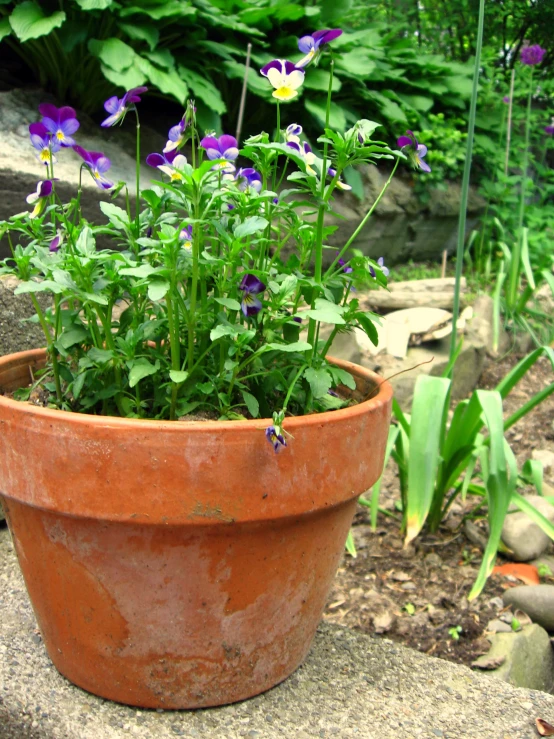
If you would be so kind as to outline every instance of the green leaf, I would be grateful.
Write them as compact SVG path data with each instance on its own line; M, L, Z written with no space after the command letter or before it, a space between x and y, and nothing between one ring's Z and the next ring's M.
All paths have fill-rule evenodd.
M347 371L337 367L333 365L328 368L331 373L335 384L342 384L350 389L355 390L356 388L356 382L353 376Z
M246 219L244 222L237 224L234 228L234 232L235 238L240 239L244 237L264 230L269 223L267 219L259 216L254 216Z
M45 292L51 292L57 294L63 292L63 287L52 280L44 280L40 282L30 281L23 282L18 285L14 291L14 294Z
M282 344L274 342L265 345L268 350L273 350L285 352L301 352L311 350L312 346L308 343L303 341L299 341L289 344Z
M9 17L5 17L0 20L0 41L12 33L12 28L9 21Z
M352 193L358 200L363 201L364 197L364 188L363 179L359 171L353 167L347 167L344 171L344 179L348 185L352 188Z
M91 54L99 59L104 64L117 72L122 72L130 67L135 60L135 52L131 47L117 38L113 37L105 40L90 39L88 43L88 48Z
M117 72L105 65L101 63L101 70L105 78L118 87L128 90L144 84L147 80L143 72L134 65L122 72Z
M120 12L120 17L125 17L136 14L141 14L146 15L152 20L158 20L178 15L181 19L196 13L196 9L190 6L188 2L184 2L181 0L164 0L164 2L148 2L144 1L139 5L123 8Z
M416 382L412 407L410 435L410 448L408 464L408 488L406 518L406 544L417 536L424 524L431 507L441 455L442 432L447 409L451 382L444 378L420 375Z
M345 543L345 547L347 551L353 558L357 558L357 553L356 549L353 535L352 530L350 530Z
M180 77L176 69L172 68L168 70L164 70L160 69L148 60L143 57L137 56L136 61L137 66L146 76L155 87L163 93L173 97L181 104L184 105L188 96L189 92L187 85Z
M326 102L321 99L314 100L312 99L305 99L305 108L316 118L321 125L325 125L326 119ZM344 131L346 127L346 119L345 114L342 108L331 102L329 123L330 127L338 131Z
M174 383L179 384L183 383L187 378L189 374L187 371L174 370L170 370L169 374L170 378Z
M237 300L230 298L221 298L217 297L213 299L219 304L231 310L235 310L236 311L240 310L240 304Z
M129 221L127 212L121 208L111 203L102 200L99 204L101 210L115 228L119 230L122 230L129 225Z
M376 67L376 63L372 60L368 58L366 50L362 48L358 48L343 54L337 59L336 64L338 70L343 70L356 77L363 79L370 78Z
M21 42L25 42L31 39L35 39L50 33L56 28L60 27L66 19L66 14L62 11L56 11L51 16L46 16L40 6L31 0L15 6L15 7L9 18L9 22L16 36Z
M152 24L139 24L125 23L119 22L119 28L130 38L134 40L146 42L152 51L155 49L159 41L160 34L158 28Z
M210 80L194 71L184 66L179 66L178 71L181 76L193 92L197 99L201 100L207 108L220 115L226 112L227 108L219 90Z
M305 88L328 92L330 73L326 70L315 68L311 68L305 78L304 84ZM335 75L333 76L332 91L337 93L341 88L342 85L340 79Z
M257 399L251 394L244 390L242 390L242 395L245 403L249 411L253 418L257 418L259 414L259 404Z
M87 353L87 357L96 364L105 364L113 359L113 352L110 350L100 349L93 346Z
M97 10L104 10L108 8L113 4L114 0L74 0L82 9L86 11Z
M310 385L314 398L318 399L326 395L332 386L332 378L328 371L323 367L317 369L310 367L304 371L304 376Z
M153 280L148 286L148 296L151 301L155 302L162 299L166 294L170 287L170 283L167 281L157 280Z
M124 268L120 270L120 274L140 278L147 278L156 272L156 268L155 268L148 264L141 264L140 266L134 267Z
M140 380L157 372L159 368L159 361L156 361L155 365L152 365L146 358L140 358L128 364L130 364L129 381L129 385L131 388L135 387Z
M243 327L237 325L231 325L219 324L211 330L210 334L210 338L212 342L216 340L225 336L236 336L240 333L242 333Z
M269 98L271 87L267 80L256 71L250 67L248 71L247 81L249 90L256 94L265 98ZM240 63L233 61L226 61L223 65L224 71L227 77L234 79L243 79L245 74L246 68L244 63ZM269 61L272 57L265 57Z
M75 327L67 331L65 331L61 334L56 343L60 345L63 349L67 349L86 340L90 334L83 328Z
M340 314L329 309L311 309L302 313L302 314L317 321L333 324L344 324L346 323Z

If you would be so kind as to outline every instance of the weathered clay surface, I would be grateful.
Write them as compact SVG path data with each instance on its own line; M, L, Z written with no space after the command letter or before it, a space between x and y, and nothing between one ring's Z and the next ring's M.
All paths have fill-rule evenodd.
M143 711L97 698L68 683L57 671L46 654L6 529L0 532L0 736L5 739L167 739L178 737L193 739L333 739L535 739L534 720L540 716L549 720L554 714L554 696L538 691L524 690L444 660L436 659L381 638L374 638L339 627L322 623L306 661L291 677L267 693L228 707L195 711Z

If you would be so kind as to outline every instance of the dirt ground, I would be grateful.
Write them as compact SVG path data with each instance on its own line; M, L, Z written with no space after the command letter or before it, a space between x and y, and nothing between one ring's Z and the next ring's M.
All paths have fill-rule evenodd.
M522 583L510 578L492 575L479 598L469 604L467 597L478 571L481 559L481 548L468 540L462 523L473 507L469 495L465 507L455 504L437 535L424 533L404 549L400 531L400 515L395 507L400 495L395 463L391 460L385 472L380 503L390 515L379 514L377 531L372 533L368 510L360 506L354 522L353 533L357 550L357 559L345 554L326 607L324 619L372 634L377 633L423 652L468 665L480 655L486 653L490 645L485 635L489 621L502 614L502 604L499 599L506 588ZM554 449L554 394L506 433L520 465L530 457L534 449ZM536 392L552 382L554 373L548 360L542 357L505 401L506 416L511 414ZM489 361L480 379L479 387L493 389L520 357L511 356L499 361ZM554 578L544 577L540 581L554 583ZM544 476L547 483L554 484L554 479ZM508 560L499 555L498 564Z

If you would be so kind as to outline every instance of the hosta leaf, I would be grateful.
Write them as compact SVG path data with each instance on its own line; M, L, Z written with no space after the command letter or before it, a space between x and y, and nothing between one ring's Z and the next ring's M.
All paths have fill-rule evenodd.
M207 79L196 72L184 66L179 66L179 73L197 98L201 100L207 108L218 114L225 113L227 109L220 92L214 84ZM265 8L263 12L267 12Z
M131 47L119 39L114 37L104 40L91 39L88 43L88 48L91 54L99 59L104 64L117 72L122 72L130 67L133 63L135 59L135 52Z
M60 27L66 19L66 14L62 11L58 11L47 17L40 6L31 0L17 5L14 9L9 18L10 25L18 39L22 42L41 37L50 33L56 28Z
M12 33L12 28L9 21L9 17L5 17L0 20L0 41L5 37Z
M147 81L146 76L135 64L122 72L117 72L105 65L101 63L101 71L106 78L116 86L128 90L142 85Z
M189 92L188 87L184 81L180 77L175 67L168 70L160 69L147 59L137 56L136 63L138 67L146 76L150 82L162 92L173 97L180 103L184 105Z
M119 23L119 28L130 38L134 40L146 42L152 52L156 47L159 40L159 30L154 25L150 24Z
M114 0L74 0L82 9L86 11L97 10L104 10L108 8L113 4Z
M318 121L321 125L325 125L326 121L326 101L323 99L306 99L304 103L306 108ZM346 119L345 114L342 108L336 104L331 103L329 122L330 127L335 130L344 131L346 127Z

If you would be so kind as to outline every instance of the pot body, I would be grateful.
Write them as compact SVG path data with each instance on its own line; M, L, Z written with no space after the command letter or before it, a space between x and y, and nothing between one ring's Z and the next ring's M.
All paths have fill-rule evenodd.
M350 408L287 420L288 446L277 455L264 437L269 420L234 422L164 422L100 417L52 410L0 397L0 491L20 564L47 651L58 670L76 685L105 698L142 707L173 709L222 705L261 693L290 675L306 656L325 603L355 510L357 499L381 474L392 400L391 386L382 382L375 397ZM0 390L9 391L29 383L29 369L44 363L43 349L0 358ZM351 363L336 362L355 376L360 392L367 393L378 377Z

